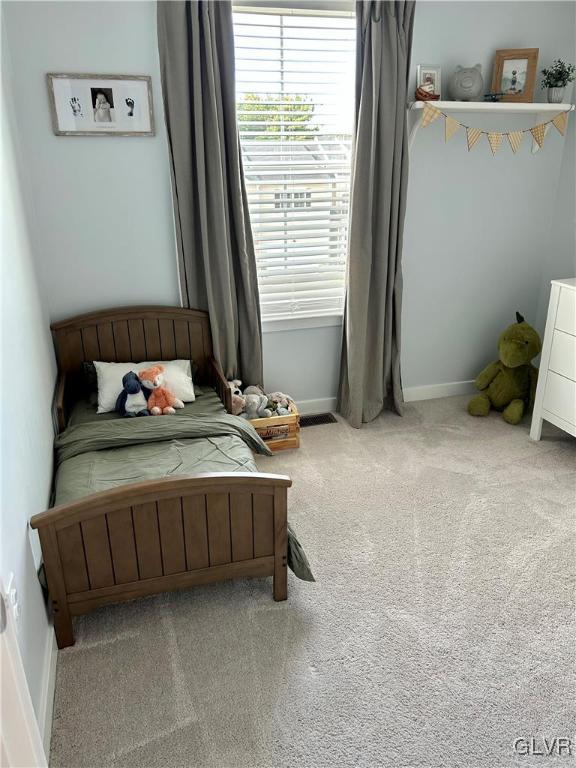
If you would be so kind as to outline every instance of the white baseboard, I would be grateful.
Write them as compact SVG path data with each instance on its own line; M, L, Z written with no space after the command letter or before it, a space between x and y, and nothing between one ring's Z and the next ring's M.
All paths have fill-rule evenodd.
M335 411L337 403L337 397L333 397L329 398L325 398L297 401L298 412L303 415L310 414L314 414Z
M57 651L58 651L54 631L50 628L46 642L44 657L43 674L40 705L38 716L38 723L42 739L47 760L49 761L52 726L54 697L56 677Z
M468 381L450 382L446 383L417 386L404 388L403 393L405 402L411 402L473 393L476 391L473 380Z
M450 382L446 383L416 386L404 388L403 393L405 402L411 402L468 394L473 394L476 390L473 379L468 381ZM297 406L301 415L312 414L326 412L332 412L336 410L337 402L337 397L303 400L297 401Z

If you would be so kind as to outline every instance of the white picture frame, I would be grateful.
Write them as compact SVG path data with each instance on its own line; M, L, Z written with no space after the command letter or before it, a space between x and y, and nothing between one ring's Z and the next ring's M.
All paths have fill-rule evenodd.
M48 73L47 79L54 134L60 136L155 136L151 80L151 76L139 75L111 75Z
M422 64L417 66L417 78L416 86L425 88L428 85L432 85L434 89L432 92L433 93L441 98L442 94L441 87L441 67L434 65L426 65Z

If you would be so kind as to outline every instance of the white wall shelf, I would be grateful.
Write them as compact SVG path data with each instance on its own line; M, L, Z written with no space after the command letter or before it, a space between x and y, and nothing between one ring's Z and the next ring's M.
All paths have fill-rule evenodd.
M431 104L443 112L448 113L479 113L497 116L512 114L534 115L534 124L542 123L551 118L554 114L565 111L574 111L575 105L568 103L553 104L545 103L493 102L432 101ZM422 111L425 102L416 101L410 103L408 107L409 135L409 147L412 148L416 135L421 124ZM537 152L540 146L533 140L532 152Z

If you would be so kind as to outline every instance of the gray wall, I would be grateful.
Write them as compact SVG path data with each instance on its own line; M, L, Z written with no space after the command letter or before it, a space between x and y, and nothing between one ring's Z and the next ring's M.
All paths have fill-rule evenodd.
M14 62L15 99L37 207L41 282L52 318L101 306L152 301L163 303L178 301L165 131L161 116L154 2L6 3ZM444 146L440 122L419 133L412 154L404 259L403 366L405 387L469 380L494 352L496 335L518 309L542 326L549 277L574 274L574 117L565 141L553 129L541 154L533 158L527 143L515 158L506 146L495 160L484 142L468 156L462 132ZM441 64L445 80L456 65L480 62L490 82L493 51L499 47L541 47L539 69L559 55L574 61L574 3L560 2L428 2L417 4L413 63ZM83 71L150 73L153 78L158 130L156 138L59 138L51 133L44 76L47 71ZM287 390L300 400L328 400L336 395L341 329L337 326L264 333L266 384ZM508 118L489 119L492 126L505 129L513 122Z
M574 276L574 115L565 140L552 127L542 151L532 156L527 138L517 157L505 145L494 159L484 137L469 155L463 129L445 145L441 120L418 132L412 153L404 249L403 376L405 387L473 379L479 367L494 357L496 339L501 329L513 321L516 308L541 328L545 318L540 305L547 300L549 278ZM444 75L443 90L456 65L470 66L480 62L488 85L491 79L492 51L498 48L540 47L539 70L558 56L575 62L575 4L565 2L424 2L417 5L412 63L440 64ZM505 130L510 126L531 127L535 118L485 117L469 116L474 125ZM545 92L538 87L534 98L545 101Z
M72 313L122 304L179 303L166 135L162 116L159 65L157 49L155 3L151 2L5 2L9 40L14 66L13 84L18 127L25 150L37 214L38 262L41 284L52 319L60 319ZM76 72L130 74L148 74L152 76L157 129L157 137L58 137L52 133L45 76L47 72Z
M341 343L341 322L339 318L330 320L331 324L318 327L284 330L281 323L264 323L263 339L265 384L269 391L281 390L292 395L299 404L302 412L313 412L335 408L336 385L338 377Z
M1 307L2 349L1 393L3 406L2 413L1 541L0 578L6 590L9 575L13 573L22 615L17 625L18 639L33 705L37 715L41 717L45 662L52 648L53 638L36 572L39 561L39 548L36 534L28 530L28 519L48 506L51 486L53 430L51 416L52 393L55 381L55 365L48 325L48 318L39 295L32 256L34 243L30 235L34 212L27 190L26 178L19 178L16 165L21 148L18 144L18 123L11 92L13 72L2 28L2 135L1 152L2 186L1 226L2 296Z

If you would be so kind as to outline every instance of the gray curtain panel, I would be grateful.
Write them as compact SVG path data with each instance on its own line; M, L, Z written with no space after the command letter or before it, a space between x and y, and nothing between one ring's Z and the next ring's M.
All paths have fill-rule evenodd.
M372 420L388 405L400 414L403 402L400 369L400 328L402 284L401 257L408 171L408 152L406 106L415 2L411 0L386 1L368 0L357 4L356 126L352 179L347 288L339 394L339 410L354 428Z
M247 384L262 384L262 357L261 324L255 255L245 190L236 118L234 45L231 2L194 1L158 1L158 38L165 114L170 152L175 222L182 296L185 306L209 310L215 353L228 379L239 377Z

